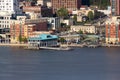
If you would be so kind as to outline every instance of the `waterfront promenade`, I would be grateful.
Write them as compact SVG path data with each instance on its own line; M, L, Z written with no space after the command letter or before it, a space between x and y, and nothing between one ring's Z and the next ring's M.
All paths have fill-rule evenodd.
M18 44L12 43L0 43L0 46L5 46L18 47L27 47L29 45L25 43L24 44L22 43L23 44L17 43Z
M86 47L84 46L89 47L120 47L120 43L118 46L118 44L114 45L116 44L104 44L96 45L90 44L92 45L84 44L68 44L70 45L65 44L61 44L61 46L65 47L63 46L74 47Z
M92 48L101 47L120 47L120 45L106 44L97 45L93 45L81 44L60 44L61 47L82 47L80 48L85 47L94 47ZM4 46L17 47L28 47L28 44L26 43L20 43L22 44L18 43L0 43L0 46Z

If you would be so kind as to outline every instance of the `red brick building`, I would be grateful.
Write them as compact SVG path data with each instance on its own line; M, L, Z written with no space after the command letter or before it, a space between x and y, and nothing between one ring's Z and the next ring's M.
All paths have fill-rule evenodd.
M112 44L116 43L119 43L120 41L120 23L115 23L111 22L113 23L106 23L106 43L114 43Z
M33 32L36 31L47 31L48 30L47 27L47 21L42 19L30 20L32 19L28 19L24 20L21 20L23 21L17 20L13 20L11 24L10 30L11 38L11 42L15 43L13 42L19 42L19 38L21 35L22 38L26 37L27 38L32 35L33 35Z
M51 0L53 11L54 12L62 7L63 7L71 11L74 10L80 9L81 5L81 0Z

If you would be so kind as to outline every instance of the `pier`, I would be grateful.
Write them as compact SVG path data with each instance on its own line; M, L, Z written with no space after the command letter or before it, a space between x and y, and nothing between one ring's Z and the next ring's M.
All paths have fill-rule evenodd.
M16 43L18 44L13 43L15 44L9 43L1 43L0 46L5 46L18 47L27 47L29 45L27 44L22 44Z
M44 49L53 50L72 50L72 48L68 47L40 47L40 49Z

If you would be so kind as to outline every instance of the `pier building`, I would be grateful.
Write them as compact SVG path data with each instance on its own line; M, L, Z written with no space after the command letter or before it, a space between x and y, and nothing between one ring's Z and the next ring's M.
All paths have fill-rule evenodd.
M28 38L28 48L36 48L45 47L49 47L58 46L58 36L56 35L45 34L41 34L39 35L33 36Z

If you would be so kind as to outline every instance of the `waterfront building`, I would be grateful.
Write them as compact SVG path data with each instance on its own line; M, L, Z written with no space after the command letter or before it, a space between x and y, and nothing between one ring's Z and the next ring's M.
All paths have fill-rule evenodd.
M49 47L58 46L58 36L57 35L43 34L39 34L41 35L32 36L28 38L28 46L29 48L33 48L38 47L36 48L45 47Z
M81 0L51 0L53 11L54 12L55 12L59 9L63 7L69 10L70 11L71 11L75 10L80 9L81 5Z
M111 9L112 15L116 16L114 15L120 15L120 0L111 0Z
M74 42L72 43L78 43L80 41L81 35L79 34L70 34L66 35L59 36L60 38L64 38L66 42L70 43Z
M95 33L93 34L97 33L96 27L92 25L72 25L70 28L72 32L77 32L82 31L84 33Z
M47 31L47 21L44 19L22 19L22 18L18 16L20 18L15 19L17 20L12 20L10 30L11 38L11 42L14 43L19 42L19 37L26 38L27 38L32 35L33 35L33 32L36 31Z
M108 20L106 23L106 43L114 43L112 44L119 43L120 41L120 17L114 17L116 16L112 17L112 19Z

